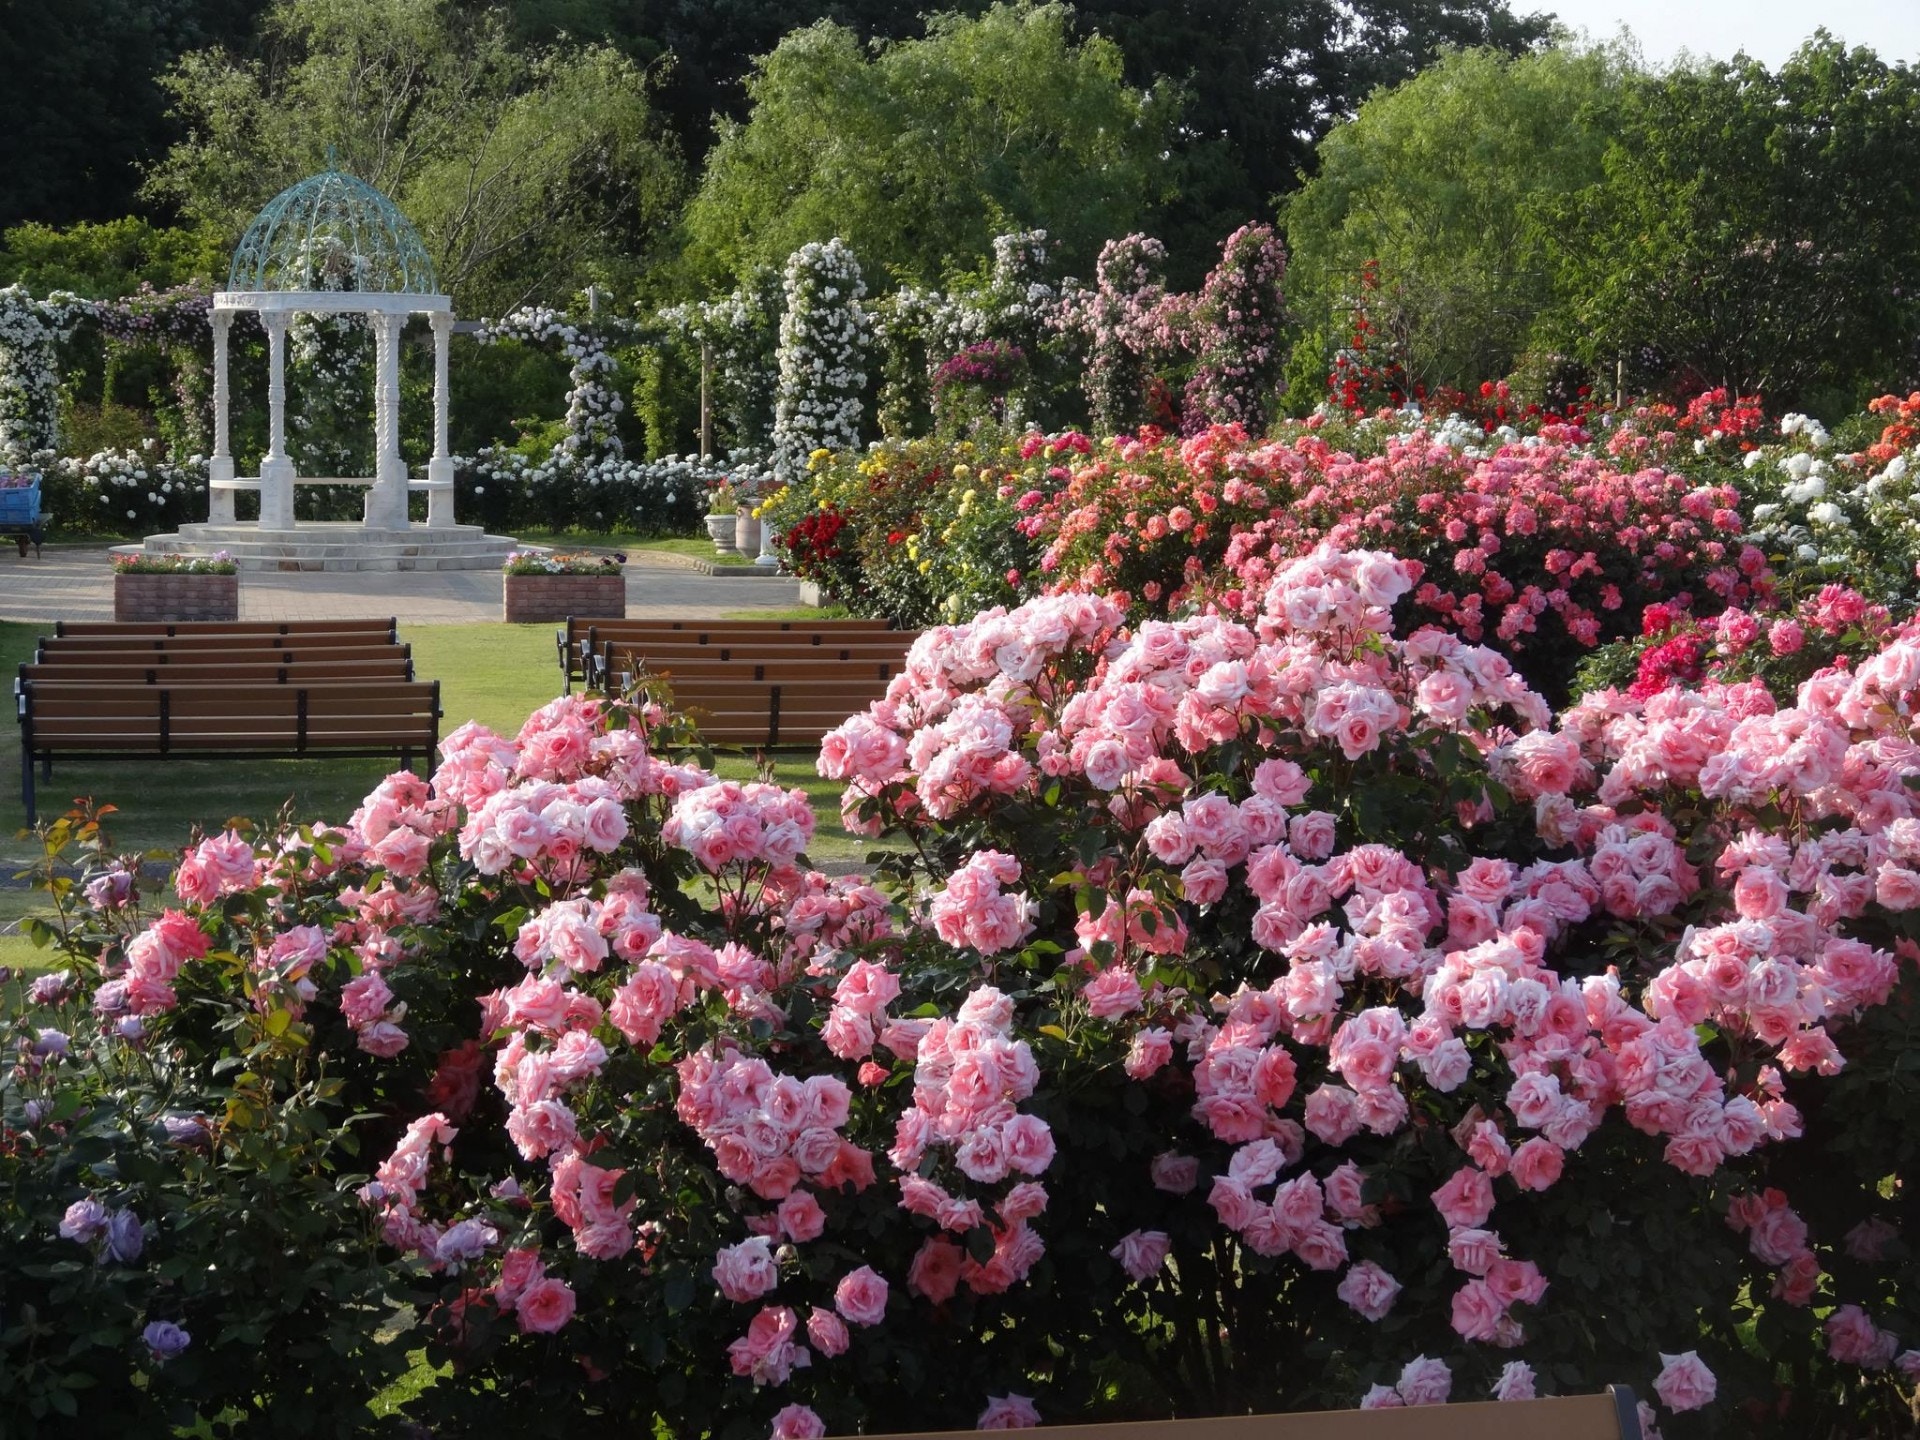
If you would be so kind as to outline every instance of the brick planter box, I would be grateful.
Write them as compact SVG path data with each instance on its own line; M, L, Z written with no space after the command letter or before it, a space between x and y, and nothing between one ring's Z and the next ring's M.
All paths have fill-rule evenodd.
M234 621L239 619L239 574L119 573L114 576L114 617L116 621Z
M625 618L626 589L623 573L599 575L503 575L503 618L508 623L558 622L571 616L586 618Z

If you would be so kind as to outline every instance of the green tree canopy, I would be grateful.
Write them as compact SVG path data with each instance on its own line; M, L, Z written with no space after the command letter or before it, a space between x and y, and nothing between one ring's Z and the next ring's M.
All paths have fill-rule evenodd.
M1765 396L1770 406L1846 410L1868 393L1915 382L1914 340L1920 320L1920 71L1842 45L1822 31L1776 72L1749 58L1682 68L1632 85L1600 180L1559 203L1549 232L1570 300L1562 327L1568 344L1608 368L1621 356L1637 383L1683 389L1714 385Z
M930 16L927 37L868 49L853 31L824 21L790 35L762 60L749 85L754 107L746 123L725 125L686 217L693 267L712 279L779 262L804 243L840 235L870 272L929 284L986 256L995 233L1045 227L1073 266L1089 267L1103 239L1128 231L1168 190L1172 173L1166 157L1176 100L1164 87L1148 93L1125 85L1118 49L1102 39L1074 43L1065 5L996 5L978 18Z
M1287 205L1290 302L1301 325L1323 345L1337 337L1356 277L1368 260L1380 261L1385 315L1375 314L1397 341L1411 380L1464 387L1509 373L1543 316L1562 302L1561 276L1543 224L1543 202L1583 190L1597 181L1630 63L1619 50L1558 48L1514 58L1488 48L1452 52L1413 79L1371 96L1354 119L1333 129L1319 147L1318 172Z
M170 137L159 76L178 56L196 47L242 40L250 33L265 0L5 0L0 5L0 51L13 78L7 100L5 163L0 169L0 230L28 221L57 224L115 219L134 207L139 167L162 153Z
M502 311L526 299L562 297L590 279L622 278L645 257L669 224L682 185L679 161L650 106L645 75L607 46L527 48L515 44L502 13L442 0L279 0L267 17L263 54L250 60L211 50L187 55L165 78L188 133L152 172L148 188L190 217L236 235L260 204L286 184L336 162L389 194L418 226L436 261L442 283L464 309Z

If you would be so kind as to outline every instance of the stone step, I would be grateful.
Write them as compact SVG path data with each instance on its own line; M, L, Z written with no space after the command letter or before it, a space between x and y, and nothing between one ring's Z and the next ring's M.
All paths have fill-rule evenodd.
M510 537L489 535L479 526L370 529L356 522L314 522L286 530L262 530L255 524L189 524L172 534L148 536L142 545L118 547L116 553L210 557L223 551L241 571L252 572L448 570L498 570L518 544Z

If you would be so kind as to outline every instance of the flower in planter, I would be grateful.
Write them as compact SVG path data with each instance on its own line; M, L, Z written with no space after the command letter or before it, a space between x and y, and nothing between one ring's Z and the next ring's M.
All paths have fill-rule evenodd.
M505 574L521 576L554 575L618 575L627 558L624 552L594 553L568 553L529 551L514 551L508 557L503 568Z
M112 556L115 574L160 574L227 575L237 574L238 568L228 552L220 551L210 557L138 554Z

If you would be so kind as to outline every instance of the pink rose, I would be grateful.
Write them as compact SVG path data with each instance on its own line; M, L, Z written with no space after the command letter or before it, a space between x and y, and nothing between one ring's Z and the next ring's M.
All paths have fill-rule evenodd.
M521 1333L553 1334L564 1327L574 1314L576 1301L573 1291L561 1280L544 1276L528 1284L513 1304Z
M815 1308L810 1312L806 1327L808 1337L814 1348L827 1357L832 1358L844 1353L850 1346L849 1333L843 1321L832 1312Z
M940 1239L928 1239L917 1253L909 1268L908 1288L935 1304L942 1304L953 1296L959 1284L962 1254L958 1246Z
M1171 1034L1162 1027L1147 1027L1135 1034L1123 1066L1129 1077L1138 1080L1148 1079L1166 1065L1172 1058Z
M1134 1230L1109 1252L1135 1282L1144 1281L1163 1268L1170 1249L1170 1238L1165 1232Z
M1364 1261L1350 1267L1337 1289L1337 1296L1368 1321L1378 1321L1388 1313L1402 1287L1390 1274L1372 1261Z
M1037 1427L1042 1421L1031 1398L1015 1394L991 1398L976 1422L976 1430L999 1430Z
M1020 1113L1007 1122L1002 1131L1007 1163L1015 1170L1029 1176L1037 1176L1046 1170L1055 1156L1056 1146L1047 1123L1036 1116Z
M843 1277L836 1288L834 1302L839 1314L853 1324L864 1326L876 1325L884 1319L889 1292L888 1282L870 1267L862 1266Z
M1132 970L1123 966L1114 966L1102 972L1087 983L1082 993L1090 1015L1096 1019L1113 1021L1142 1007L1142 989Z
M1564 1153L1560 1147L1543 1138L1536 1137L1525 1142L1514 1151L1510 1167L1510 1175L1523 1190L1544 1191L1557 1182L1561 1176L1564 1164Z
M1494 1399L1502 1402L1536 1399L1535 1373L1526 1362L1516 1360L1507 1363L1491 1391Z
M815 1411L806 1405L795 1403L785 1407L774 1416L770 1440L819 1440L826 1435L825 1424Z
M778 1274L773 1260L769 1239L756 1236L720 1251L712 1271L716 1283L727 1299L736 1303L749 1303L775 1288L778 1283Z
M1172 1152L1165 1152L1155 1157L1150 1164L1150 1176L1156 1188L1169 1193L1183 1195L1191 1192L1198 1183L1199 1165L1197 1158Z
M1471 1275L1483 1277L1500 1258L1501 1242L1497 1235L1487 1230L1475 1228L1461 1228L1451 1231L1448 1244L1449 1258L1455 1267Z
M1508 1308L1485 1279L1471 1279L1453 1297L1451 1309L1451 1325L1463 1339L1482 1343L1492 1341L1498 1333Z
M1654 1382L1654 1388L1662 1403L1677 1413L1704 1407L1714 1399L1717 1391L1717 1383L1712 1373L1693 1350L1676 1355L1660 1354L1664 1365Z
M1432 1194L1433 1203L1451 1228L1473 1228L1482 1225L1490 1215L1494 1204L1492 1183L1488 1176L1476 1167L1469 1165L1460 1169L1441 1187Z
M824 1231L826 1220L825 1213L811 1192L796 1189L779 1203L776 1212L780 1228L794 1242L805 1242L817 1239Z
M1395 1388L1405 1405L1412 1406L1445 1403L1451 1392L1452 1378L1450 1369L1443 1361L1422 1355L1409 1362L1402 1371Z

